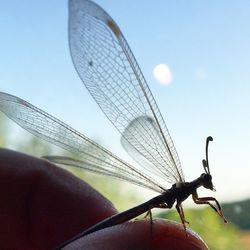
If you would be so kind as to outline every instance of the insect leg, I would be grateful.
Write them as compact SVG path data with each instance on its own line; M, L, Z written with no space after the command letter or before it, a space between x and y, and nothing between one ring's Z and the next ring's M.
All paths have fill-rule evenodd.
M185 223L190 224L185 218L185 216L182 205L180 203L179 207L182 215Z
M186 232L186 227L185 222L186 222L184 217L184 213L182 207L180 203L177 203L176 206L176 208L178 212L182 222L185 232Z
M214 197L198 197L197 192L195 193L193 193L192 196L193 199L196 204L207 204L211 206L209 207L212 207L217 214L222 218L225 223L227 223L227 221L224 216L223 212L219 203ZM214 201L216 204L218 208L217 208L212 204L208 201Z
M147 212L144 218L148 217L149 215L150 219L150 232L153 239L153 220L152 216L151 207ZM163 204L160 204L156 206L153 207L156 208L160 208L164 209L165 208L169 208L169 206L165 203L161 203Z
M165 203L161 203L163 204L160 204L156 206L153 207L155 208L163 208L161 209L171 208ZM151 209L149 209L146 214L144 218L147 218L149 214L150 218L152 218L152 216Z

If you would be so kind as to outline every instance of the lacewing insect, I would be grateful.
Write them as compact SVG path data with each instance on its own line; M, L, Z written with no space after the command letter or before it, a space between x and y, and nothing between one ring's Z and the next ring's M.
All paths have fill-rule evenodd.
M163 118L137 62L130 48L117 24L99 5L87 0L69 0L69 41L72 60L76 70L80 78L103 112L121 134L121 143L130 156L138 162L138 166L132 166L98 144L54 117L21 99L3 92L0 93L0 110L26 130L41 138L73 153L75 158L56 156L48 156L47 159L55 163L74 166L97 173L115 177L160 193L158 196L138 206L104 220L64 243L61 247L78 238L101 229L125 222L145 212L151 214L151 208L170 208L175 204L185 231L187 222L185 218L182 203L190 194L196 204L208 204L226 222L219 202L214 197L198 197L197 190L201 186L214 191L208 160L208 146L213 137L207 137L205 150L206 156L202 163L205 172L192 182L185 182L179 158L176 150ZM167 183L172 185L171 189L167 187ZM215 206L209 202L215 202Z

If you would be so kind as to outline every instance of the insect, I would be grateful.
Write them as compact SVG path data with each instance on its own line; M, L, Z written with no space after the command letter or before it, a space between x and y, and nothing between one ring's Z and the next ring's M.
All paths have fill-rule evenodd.
M175 204L185 231L187 222L185 218L182 203L190 194L196 204L209 204L221 218L226 222L219 202L214 197L198 197L197 189L202 186L207 189L214 190L208 162L208 146L213 137L207 137L205 152L207 157L203 162L204 173L192 182L185 182L179 158L176 150L163 118L151 92L136 60L120 29L113 19L99 6L89 0L69 0L69 40L71 57L76 70L83 83L103 112L121 134L121 143L130 156L137 162L139 166L132 166L92 140L67 125L56 118L18 97L0 92L0 110L22 127L33 134L41 138L73 153L75 158L56 156L48 156L47 159L55 163L74 166L97 173L112 176L160 193L158 196L142 204L104 220L70 240L70 241L95 231L127 221L145 212L151 214L151 208L170 208ZM172 184L171 188L167 188L167 184ZM214 201L216 205L211 204L210 201Z

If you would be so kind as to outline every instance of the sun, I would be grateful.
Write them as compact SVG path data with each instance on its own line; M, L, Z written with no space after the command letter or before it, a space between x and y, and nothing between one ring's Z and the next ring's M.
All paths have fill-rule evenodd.
M153 71L154 75L154 77L161 83L159 84L165 85L169 85L172 81L172 74L168 66L169 65L163 64L159 64L155 66Z

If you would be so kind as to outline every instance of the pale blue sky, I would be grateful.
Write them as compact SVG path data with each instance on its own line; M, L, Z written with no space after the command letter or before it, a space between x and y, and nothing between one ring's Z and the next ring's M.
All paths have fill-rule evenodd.
M121 28L137 59L166 121L182 162L182 166L187 180L195 179L202 171L201 160L204 156L204 143L207 135L213 135L214 141L211 145L210 163L218 198L225 201L250 197L250 165L248 157L250 148L250 115L249 110L250 88L250 1L168 1L164 0L152 1L123 1L101 0L97 1L113 18ZM106 119L82 85L72 65L68 49L67 32L67 1L46 0L42 1L22 1L15 0L0 2L0 90L19 96L63 120L88 136L96 138L110 149L123 157L127 157L119 146L119 135ZM167 63L173 73L173 83L168 86L160 86L153 77L153 67L159 63Z

